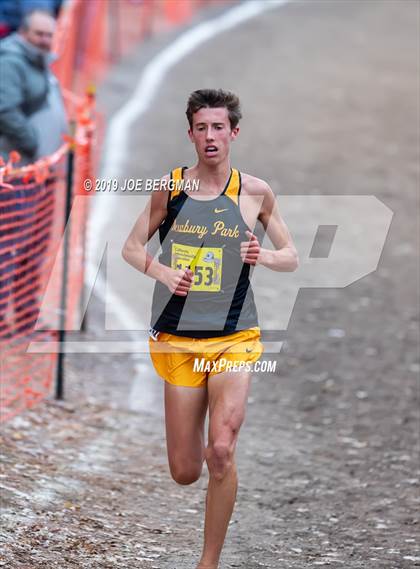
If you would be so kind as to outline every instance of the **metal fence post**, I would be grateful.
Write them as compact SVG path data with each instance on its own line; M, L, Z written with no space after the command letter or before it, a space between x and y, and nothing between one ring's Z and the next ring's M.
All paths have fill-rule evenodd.
M66 178L66 198L64 224L63 259L61 295L60 302L60 314L59 343L59 349L57 365L56 382L56 399L64 399L64 348L66 332L66 322L67 296L69 250L70 232L71 229L69 220L72 202L74 165L74 159L75 151L73 142L70 142L68 154ZM75 124L73 120L70 126L71 137L74 137L75 129Z

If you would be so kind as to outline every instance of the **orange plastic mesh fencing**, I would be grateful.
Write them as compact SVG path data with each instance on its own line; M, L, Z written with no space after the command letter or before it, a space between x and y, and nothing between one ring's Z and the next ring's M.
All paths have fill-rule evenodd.
M0 401L1 421L6 420L50 394L56 373L57 353L34 354L26 352L31 341L58 340L58 331L63 323L67 329L72 327L74 318L78 313L84 278L84 238L88 213L88 200L81 200L76 215L72 215L72 224L66 227L66 203L68 172L68 156L70 149L74 149L73 181L71 191L72 197L83 192L83 179L93 176L91 169L94 126L88 101L78 113L75 139L64 144L55 154L28 167L14 170L12 164L0 170L0 368L1 386ZM65 260L67 289L65 314L62 313L63 302L62 291ZM68 233L67 259L64 258L63 236L65 229Z
M0 360L2 420L6 420L24 408L29 407L49 393L54 374L55 358L48 355L35 355L25 353L30 340L34 338L34 328L37 321L41 301L63 229L65 194L65 181L66 147L52 160L47 177L40 179L39 171L28 180L25 173L6 176L0 190ZM59 301L58 297L50 308L52 318L58 314ZM42 338L49 337L54 332L42 331L36 334ZM49 322L42 322L47 327L54 327L54 318Z
M93 188L93 175L97 168L98 155L94 152L97 147L98 123L99 118L94 109L94 97L92 92L88 92L83 103L78 105L77 112L77 121L78 127L75 132L74 147L73 180L73 196L86 195L85 181L89 179ZM88 217L88 199L83 199L74 204L71 213L71 225L67 228L69 232L69 247L70 253L68 265L70 286L67 291L66 308L67 315L71 319L78 315L84 286L84 279L86 236ZM68 322L65 329L73 329L72 322Z

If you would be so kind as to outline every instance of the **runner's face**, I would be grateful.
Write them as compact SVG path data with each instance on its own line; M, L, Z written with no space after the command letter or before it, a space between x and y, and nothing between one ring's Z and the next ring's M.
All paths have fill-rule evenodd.
M195 145L197 154L200 161L208 164L215 165L221 163L229 157L230 145L239 133L239 127L231 129L227 108L223 107L221 108L203 108L193 114L193 126L188 132L191 140Z

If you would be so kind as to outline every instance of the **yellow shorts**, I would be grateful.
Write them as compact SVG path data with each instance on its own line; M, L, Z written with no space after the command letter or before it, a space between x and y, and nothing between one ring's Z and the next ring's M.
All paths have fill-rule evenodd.
M159 332L157 340L149 338L150 356L156 371L163 379L172 384L180 386L197 387L204 387L209 376L226 371L237 371L246 369L246 365L257 361L262 355L264 348L260 340L260 327L254 327L246 330L239 331L229 335L210 338L195 338L178 336L163 332Z

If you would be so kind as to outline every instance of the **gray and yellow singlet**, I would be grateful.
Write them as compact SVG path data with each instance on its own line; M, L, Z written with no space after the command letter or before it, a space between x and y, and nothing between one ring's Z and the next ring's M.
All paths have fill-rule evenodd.
M240 254L240 242L249 240L245 232L250 229L242 217L239 206L241 183L240 171L232 168L229 179L222 193L214 199L206 200L195 199L180 187L168 193L167 216L158 229L162 252L158 262L176 269L191 268L194 272L194 280L187 297L171 294L167 287L156 280L152 302L151 327L155 330L182 336L200 338L222 336L259 325L252 289L249 280L250 265L243 263ZM171 180L182 182L185 167L171 171Z

